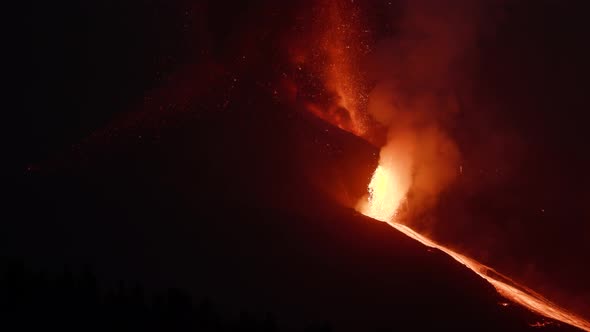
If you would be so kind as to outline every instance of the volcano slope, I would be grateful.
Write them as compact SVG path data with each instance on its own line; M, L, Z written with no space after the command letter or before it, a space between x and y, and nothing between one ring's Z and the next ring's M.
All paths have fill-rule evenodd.
M300 330L311 322L328 321L335 331L444 330L526 330L548 321L504 300L489 284L442 252L427 248L385 224L360 215L350 207L363 194L377 160L377 149L360 139L301 112L296 104L285 103L266 89L245 78L236 85L227 104L213 98L192 100L184 110L165 114L155 112L171 102L166 92L150 101L139 114L115 122L68 151L12 180L16 188L9 203L16 215L2 223L0 239L7 253L49 266L90 264L105 279L138 280L150 288L177 286L198 297L207 297L226 306L229 311L272 312L285 330ZM568 330L567 325L550 324L545 329Z

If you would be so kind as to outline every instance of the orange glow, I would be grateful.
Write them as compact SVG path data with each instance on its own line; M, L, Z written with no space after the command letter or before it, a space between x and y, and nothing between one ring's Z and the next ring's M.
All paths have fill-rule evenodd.
M362 213L373 218L387 223L394 228L428 247L438 249L447 254L457 261L473 271L492 285L501 296L530 310L546 317L572 325L586 331L590 331L590 322L553 303L538 293L518 283L495 270L468 257L437 243L418 233L407 226L394 221L396 213L405 196L405 188L397 189L390 187L396 185L401 175L396 173L396 168L379 166L375 171L368 188L369 194L362 199L357 208Z
M351 121L351 130L356 134L361 136L365 133L366 129L359 112L359 98L361 95L358 90L357 77L355 77L353 68L354 50L352 47L359 44L355 37L355 31L360 30L354 26L357 24L353 18L345 19L337 1L331 1L328 20L330 29L327 30L322 42L327 52L329 64L326 67L326 82L327 88L332 90L340 98L337 102L338 105L348 111Z
M315 104L311 103L307 103L305 106L307 110L319 118L334 125L343 130L356 134L355 130L356 126L350 117L350 113L348 110L341 107L332 107L326 110Z
M323 79L325 86L335 97L331 106L323 116L324 119L358 136L364 136L367 131L366 121L361 111L362 107L366 102L367 96L361 89L361 76L357 69L359 57L369 50L358 35L360 26L358 9L351 3L339 0L328 0L319 6L316 19L323 27L319 42L319 46L324 58L321 65Z
M368 88L367 75L359 69L364 57L373 52L369 30L361 19L360 9L354 1L336 0L317 1L312 11L314 15L313 34L309 44L302 44L292 59L300 72L306 65L323 84L325 90L314 93L305 106L307 110L323 120L369 141L381 125L386 131L386 144L381 148L378 166L371 177L367 194L357 203L356 210L368 216L386 223L428 247L443 251L490 283L501 296L538 314L590 331L590 322L558 306L532 290L503 275L491 268L435 242L398 222L398 213L412 190L412 209L427 207L435 203L439 193L453 181L459 169L459 150L440 122L440 117L456 112L457 107L445 76L455 59L471 41L471 30L463 24L456 24L452 18L441 20L444 14L431 12L409 1L406 15L401 25L407 35L398 36L394 56L387 57L377 68L387 74L378 77L372 92L363 89ZM415 43L415 36L427 36L419 44ZM454 15L469 16L462 11L456 12L450 11ZM434 49L441 53L436 57L430 57ZM391 51L385 43L385 54Z

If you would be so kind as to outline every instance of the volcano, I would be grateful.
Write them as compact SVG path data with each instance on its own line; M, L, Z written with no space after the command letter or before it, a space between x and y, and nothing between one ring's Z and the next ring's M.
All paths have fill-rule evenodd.
M556 162L544 149L561 149L558 139L546 146L544 126L557 118L537 111L516 90L538 97L541 85L511 80L523 65L512 51L520 40L499 38L514 31L548 37L525 23L485 32L465 54L454 52L470 35L471 16L442 16L435 1L413 13L410 1L362 3L332 0L284 4L263 0L237 4L181 1L164 4L136 2L90 2L86 5L40 5L36 10L22 9L35 28L24 33L35 49L22 56L29 71L17 75L28 87L18 99L24 118L14 122L8 159L15 161L5 173L5 216L0 224L0 319L33 328L90 326L97 330L121 328L120 321L137 320L144 325L124 325L129 330L190 330L190 302L180 295L181 306L158 297L147 306L140 289L149 294L170 288L184 290L191 298L212 300L228 317L237 317L247 328L206 327L200 330L314 331L471 330L502 331L587 329L587 268L581 263L587 255L582 208L568 219L568 227L551 228L560 211L585 201L585 185L563 169L585 169L587 155L564 149L574 162ZM64 267L89 267L105 289L123 289L122 294L101 296L92 282L74 280ZM50 280L3 266L7 256L51 275L63 275L54 290ZM427 147L415 155L429 171L417 176L417 165L396 169L417 146ZM248 314L274 316L279 327L251 328ZM478 47L489 53L463 77L465 64ZM548 279L550 296L577 313L568 312L534 291ZM544 68L541 55L529 71L550 74L568 64ZM496 114L484 108L503 96L508 111ZM515 132L530 136L537 150L528 153ZM454 157L447 163L431 156L443 147ZM406 180L403 190L387 185L403 171ZM572 129L563 136L560 128L550 133L584 143ZM558 204L551 203L552 188L571 188L571 193L561 190ZM571 85L562 84L572 106L577 101ZM382 36L395 38L378 52L375 47ZM435 200L428 201L429 182L436 182ZM532 258L543 263L539 272L525 263ZM432 39L415 27L442 33ZM542 9L538 9L537 24L546 27ZM523 14L513 11L493 13L500 17ZM473 83L479 76L501 82ZM535 310L539 300L550 307L544 311ZM522 48L537 57L534 44ZM165 312L164 324L152 312ZM451 29L447 21L458 22L459 31ZM573 68L586 61L583 51ZM359 68L373 54L375 61Z
M140 280L151 287L177 286L228 305L229 311L274 312L281 325L298 330L310 322L327 321L338 331L382 331L408 327L419 330L430 329L526 330L539 323L550 329L569 330L568 326L536 315L503 298L485 281L440 251L424 246L385 224L361 215L353 209L354 203L364 192L379 158L377 149L363 140L276 98L275 94L243 77L235 84L232 100L223 106L213 99L208 106L194 107L172 115L152 114L171 101L165 92L145 106L147 116L116 122L73 149L29 171L19 179L20 195L14 195L14 206L19 212L18 223L3 224L2 243L12 251L49 262L61 259L74 266L92 261L99 274L107 279L127 278ZM44 252L30 252L23 238L36 243ZM154 127L154 118L168 125Z

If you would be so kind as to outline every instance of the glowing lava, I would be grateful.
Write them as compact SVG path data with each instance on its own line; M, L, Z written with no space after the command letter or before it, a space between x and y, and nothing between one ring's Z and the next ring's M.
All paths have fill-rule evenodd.
M389 220L393 218L402 199L406 194L397 186L389 185L392 183L398 182L394 176L394 172L390 172L381 166L378 166L373 175L369 187L369 200L371 203L368 207L368 214L377 216L381 216ZM385 198L391 199L396 204L388 204L388 202ZM386 193L381 196L377 193Z
M368 189L368 199L360 201L359 209L366 215L379 220L392 220L404 198L406 193L402 188L399 177L395 176L395 172L392 172L379 164L372 177Z
M429 247L438 249L444 252L473 271L492 285L500 295L534 312L549 318L566 323L586 331L590 331L590 322L558 306L531 289L517 283L513 280L491 268L439 244L429 239L406 226L394 221L396 213L406 194L404 187L396 190L395 186L401 176L396 173L394 168L390 168L379 165L375 171L368 188L369 194L359 202L357 209L363 214L386 223L410 237Z

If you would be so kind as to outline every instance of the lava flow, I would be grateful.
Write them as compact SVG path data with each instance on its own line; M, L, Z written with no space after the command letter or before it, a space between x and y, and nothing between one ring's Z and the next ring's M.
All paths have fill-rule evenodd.
M457 261L473 271L492 285L500 295L534 312L549 318L566 323L586 331L590 331L590 322L558 306L531 289L517 283L510 278L485 265L478 262L473 259L452 250L431 240L408 227L395 221L395 216L401 203L406 195L404 188L396 188L396 183L399 183L400 175L396 173L395 169L379 165L374 173L368 188L369 196L362 199L357 209L362 213L370 217L387 223L399 231L429 247L438 249L447 254Z

